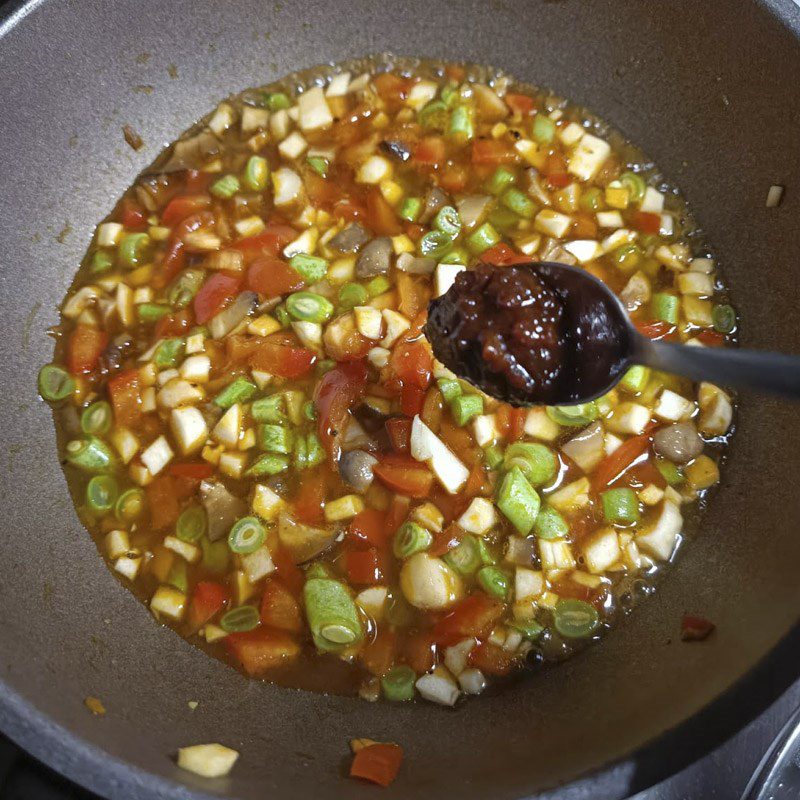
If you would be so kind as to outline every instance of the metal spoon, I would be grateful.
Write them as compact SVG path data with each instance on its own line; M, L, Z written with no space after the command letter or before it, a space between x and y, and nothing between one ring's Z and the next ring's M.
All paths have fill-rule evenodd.
M558 391L560 396L554 404L565 405L590 401L608 392L632 365L639 364L699 381L708 381L719 385L761 391L800 399L800 356L726 348L696 347L649 340L637 331L618 297L601 281L583 269L554 262L532 262L521 266L532 270L559 295L565 310L565 320L575 352L575 371Z

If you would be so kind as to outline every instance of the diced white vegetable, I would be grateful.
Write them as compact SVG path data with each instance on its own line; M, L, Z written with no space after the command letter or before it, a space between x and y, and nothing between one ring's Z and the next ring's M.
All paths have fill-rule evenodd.
M160 387L162 387L172 380L177 380L179 377L179 373L177 369L172 368L168 368L157 373L156 381Z
M136 579L143 559L140 557L120 556L114 563L114 570L132 581Z
M221 453L219 458L218 467L221 473L229 477L236 478L241 478L248 464L248 457L246 453L225 451Z
M708 403L701 402L702 410L698 422L698 429L706 435L717 436L725 434L731 426L733 407L724 392L718 391Z
M215 135L219 136L233 124L235 120L235 110L230 104L223 102L218 106L208 123L208 126Z
M581 263L586 263L599 257L602 253L600 245L596 240L575 240L564 243L563 248L577 259Z
M780 185L771 185L768 191L765 204L767 208L773 208L778 206L782 199L784 191L784 187Z
M456 677L462 673L467 668L469 655L476 645L475 639L471 637L463 640L452 646L445 649L444 656L444 663L447 669Z
M458 698L460 693L458 686L449 674L441 668L437 668L433 673L424 675L417 680L415 685L421 696L425 699L442 705L453 706Z
M266 522L270 522L277 518L278 514L285 504L282 498L269 487L262 484L256 484L251 505L253 512Z
M690 270L677 276L676 281L677 286L680 292L685 295L691 295L703 297L713 295L714 289L714 280L712 275Z
M686 265L679 255L671 248L661 244L654 252L654 257L662 264L668 268L677 271L682 271L686 269Z
M164 408L172 409L196 403L204 399L204 393L202 389L197 386L179 378L175 377L169 379L158 392L157 399L158 405Z
M586 133L580 140L568 160L568 171L582 180L587 181L594 177L610 153L611 148L607 142L591 134Z
M558 136L565 145L569 147L577 143L586 133L583 127L577 123L573 122L558 130Z
M659 229L659 233L664 236L672 236L674 231L674 219L672 215L667 213L661 213L661 220Z
M694 413L696 404L673 391L665 388L661 393L654 409L655 416L666 421L676 422L690 418Z
M528 164L538 169L544 165L547 154L545 149L540 147L530 139L522 138L516 141L514 145L515 149Z
M156 391L154 387L151 386L144 389L141 393L141 404L140 408L143 413L148 413L156 410L157 406L156 397Z
M114 222L106 222L98 226L97 231L97 245L101 247L113 247L117 245L123 234L124 228L122 224Z
M584 477L562 487L555 492L547 496L547 502L559 511L568 512L587 507L590 501L590 482L588 478Z
M153 300L154 294L152 288L148 287L141 287L134 290L133 297L133 301L135 305L151 302ZM66 315L66 310L64 310L64 314ZM90 287L84 287L85 289Z
M384 614L388 598L388 589L383 586L374 586L363 590L355 597L355 601L363 611L371 617L376 623L380 623L383 619Z
M194 563L198 561L201 555L201 552L199 547L189 542L186 542L174 536L166 536L163 541L164 547L175 553L184 559L189 563Z
M301 94L298 99L299 115L298 121L301 128L306 131L313 130L330 126L334 120L321 87L316 86Z
M281 326L274 317L267 314L263 314L249 321L247 329L248 333L258 336L265 337L280 330Z
M120 282L117 287L115 302L118 316L122 324L127 327L133 324L134 316L133 293L131 289L127 284Z
M660 213L663 211L665 198L663 194L654 188L647 186L640 207L641 211L652 213Z
M71 319L75 319L79 317L89 304L100 296L100 291L98 287L94 286L84 286L76 292L71 295L62 308L63 315Z
M375 185L392 176L392 166L388 159L378 155L372 155L358 169L355 177L357 182L362 183Z
M655 506L663 499L665 494L664 491L653 484L649 484L638 492L638 496L642 503L649 506Z
M269 111L266 109L257 108L249 106L245 106L242 110L241 123L241 131L246 134L267 128L269 123Z
M699 272L706 274L712 274L715 269L715 263L713 259L701 257L691 259L689 266L690 271Z
M139 450L140 445L138 439L129 429L122 427L117 427L112 430L110 437L111 442L117 451L124 464L128 464Z
M142 462L147 468L151 475L156 476L172 459L174 454L163 434L154 441L142 452L141 457Z
M239 756L238 752L219 744L196 745L179 749L177 763L179 767L203 777L212 778L222 777L228 774Z
M654 523L641 529L636 535L635 540L639 548L655 558L661 560L668 560L674 549L682 529L683 519L678 505L665 499L660 516Z
M542 407L537 407L529 410L526 416L524 427L525 434L533 438L549 442L555 441L558 437L560 432L560 426L547 415L546 410Z
M623 228L624 222L620 212L615 210L616 211L610 211L598 212L596 215L598 226L602 228Z
M258 235L263 232L266 226L263 220L258 215L254 215L238 220L234 224L234 228L240 238L248 238Z
M240 605L246 603L253 595L255 591L253 584L247 574L242 568L233 572L233 589L235 604ZM260 548L261 551L266 548Z
M391 352L387 349L383 347L373 347L368 351L367 358L370 364L377 369L381 369L387 366Z
M546 585L543 574L539 571L517 566L515 572L515 601L521 601L527 598L540 596L546 590Z
M300 157L307 148L308 144L306 140L299 131L294 131L281 142L278 146L279 153L286 159L296 159Z
M239 403L234 403L224 414L219 420L212 431L212 435L219 443L231 448L235 448L238 443L242 428L243 417L242 408Z
M368 306L356 306L353 310L356 326L361 334L367 338L376 340L381 338L383 322L383 316L381 310Z
M611 454L623 444L623 440L610 432L606 432L604 439L604 453L606 456Z
M537 231L553 238L562 238L570 228L572 221L571 217L551 209L542 209L536 216L534 220L534 226Z
M682 306L683 314L688 322L706 328L711 327L713 323L713 307L710 300L702 299L685 294L682 298Z
M187 355L192 355L202 353L205 351L205 338L204 333L200 332L187 336L186 340L185 351Z
M286 109L281 109L276 112L272 113L269 121L271 136L276 140L280 140L286 137L288 133L292 123L291 119Z
M443 531L444 516L438 507L431 502L426 502L412 509L410 517L412 521L416 522L434 534Z
M636 272L630 279L620 293L620 298L629 312L634 311L650 300L651 294L650 280L643 272Z
M434 286L435 296L438 297L446 293L454 283L457 275L466 269L465 266L457 264L438 264L435 271Z
M365 505L363 500L359 495L349 494L327 502L324 508L324 515L327 522L338 522L351 519L365 509Z
M275 571L275 566L268 548L266 544L254 552L243 556L241 560L242 566L249 582L253 584Z
M415 607L426 610L436 610L448 607L463 595L463 585L460 576L442 560L423 552L412 555L403 565L400 575L400 586L406 600Z
M288 259L299 254L305 254L312 255L316 250L319 234L316 227L309 227L299 236L285 247L282 254Z
M171 411L170 420L171 431L182 453L188 455L200 449L208 438L208 429L205 419L198 408L191 406L176 408Z
M419 110L435 97L438 89L437 84L431 81L420 81L413 86L409 92L405 102L415 110Z
M477 695L483 692L487 685L487 681L483 673L478 668L466 668L458 677L458 681L461 688L465 694L473 695Z
M426 462L430 467L443 487L451 494L456 494L468 479L469 471L444 443L417 415L413 418L410 445L411 454L416 460Z
M208 381L211 368L211 362L209 356L199 354L189 356L184 360L179 369L179 374L183 379L193 383L204 383Z
M130 548L129 537L127 531L121 530L112 530L105 536L104 543L107 555L112 561L127 554Z
M475 417L472 424L474 437L477 444L482 447L490 444L495 441L498 436L495 417L492 413Z
M325 91L325 95L328 97L339 97L347 94L351 79L351 72L344 72L332 77Z
M142 464L134 462L129 466L129 475L132 481L138 485L143 487L149 485L153 480L153 476L147 467Z
M600 461L604 455L604 436L603 427L598 421L590 425L562 446L561 450L585 472L591 471Z
M603 253L607 253L617 248L622 245L627 244L635 240L637 236L636 232L623 228L619 228L601 241L601 248Z
M157 588L152 597L150 603L150 610L159 615L164 615L176 620L180 620L183 615L186 603L186 596L174 587L161 585Z
M518 249L525 255L532 256L537 252L541 243L541 236L537 234L534 234L515 240L515 243Z
M272 174L272 179L274 198L274 202L276 206L282 206L291 204L298 200L302 191L302 181L299 175L292 170L286 167L281 167Z
M384 309L382 312L383 319L386 325L386 333L380 345L385 348L391 348L397 340L410 326L410 321L403 315L391 309Z
M491 501L482 497L474 497L469 506L458 519L457 523L461 528L467 532L482 536L492 529L497 522L495 507Z
M604 527L590 535L581 543L585 567L594 574L604 573L610 566L620 559L621 553L617 532L611 527Z
M563 539L559 539L547 540L539 538L537 541L542 567L546 571L554 570L571 569L576 566L576 562L571 550L569 543Z
M519 631L511 629L507 632L505 640L501 646L505 650L509 652L513 652L517 650L522 643L522 636Z
M617 405L606 421L608 428L615 433L638 435L642 433L650 421L651 413L648 407L637 403L625 401Z
M292 321L292 329L300 340L302 345L310 349L315 350L321 349L323 338L323 329L321 324L309 321L300 320Z

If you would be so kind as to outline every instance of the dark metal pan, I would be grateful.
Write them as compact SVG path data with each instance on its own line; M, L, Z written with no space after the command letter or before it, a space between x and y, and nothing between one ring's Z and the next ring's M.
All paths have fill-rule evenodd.
M18 7L0 28L0 196L3 200L0 242L0 383L4 396L0 497L0 728L47 763L102 794L115 798L280 797L371 797L376 791L343 778L350 736L402 742L408 754L402 776L383 797L518 798L595 772L592 797L621 797L693 759L755 715L796 673L797 637L786 639L800 609L799 411L780 402L744 397L725 483L708 511L703 534L685 551L654 597L602 643L566 664L451 712L429 706L397 707L293 691L247 680L155 624L145 608L110 575L76 518L57 459L49 410L36 398L35 371L53 352L45 334L97 221L157 151L227 94L307 66L379 51L491 63L594 109L645 149L684 191L732 283L745 345L800 353L796 259L800 250L800 160L796 144L800 99L800 13L790 0L675 0L655 4L609 0L545 2L327 2L38 0ZM178 770L171 757L179 745L218 740L242 751L231 778L210 784ZM699 612L717 622L718 634L703 644L683 645L676 634L683 611ZM127 122L142 135L146 146L136 154L124 143L120 127ZM773 182L789 187L779 209L765 209L766 191ZM102 698L108 714L93 718L82 703L90 695Z

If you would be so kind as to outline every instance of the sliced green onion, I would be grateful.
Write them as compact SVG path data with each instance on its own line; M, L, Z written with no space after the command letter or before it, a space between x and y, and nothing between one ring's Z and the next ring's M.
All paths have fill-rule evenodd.
M219 179L211 185L209 190L211 194L221 199L230 199L241 189L241 185L237 177L229 174Z
M554 121L548 117L542 114L538 114L534 119L532 127L532 136L535 141L540 144L549 144L554 138L556 131L556 125Z
M258 425L257 434L257 441L260 449L273 453L277 453L286 455L292 452L293 435L291 430L278 424L267 423Z
M89 482L86 489L86 499L88 504L94 511L103 512L108 512L114 507L118 497L118 485L116 480L109 475L96 475Z
M321 359L315 363L315 372L318 377L323 375L331 370L336 367L336 362L331 359Z
M501 203L513 213L526 219L532 219L536 214L537 208L535 203L524 193L518 189L512 187L506 190L501 197Z
M265 93L264 98L264 104L270 111L274 112L290 108L291 102L288 96L282 92L277 92L273 93Z
M599 613L593 606L586 602L575 599L560 599L556 605L553 613L555 629L566 638L582 638L588 636L595 631L599 624Z
M205 534L207 526L207 517L205 509L200 505L191 505L184 510L180 515L176 524L176 535L180 540L192 543L197 541Z
M308 452L306 439L300 436L295 437L292 463L294 468L297 470L301 470L307 468L307 454Z
M712 312L712 323L715 330L720 333L727 334L733 332L736 326L736 313L732 306L725 304L714 305Z
M383 294L391 289L391 283L387 277L380 275L382 276L377 276L369 281L366 286L367 291L369 296L372 298L379 296Z
M554 453L545 445L538 443L515 442L508 446L505 453L504 468L508 470L515 466L519 467L523 474L533 486L540 486L550 483L556 476L559 466L558 460Z
M675 463L663 458L657 457L654 464L668 485L673 486L679 485L685 479L682 471Z
M590 212L596 212L602 209L604 205L604 199L602 190L596 187L590 187L581 194L578 204L582 210Z
M526 639L532 641L538 639L544 630L544 626L535 620L513 620L508 623L510 627L518 632Z
M131 488L122 493L117 500L115 507L115 514L118 520L125 523L129 523L139 518L144 511L146 503L145 493L142 489L136 488Z
M357 306L365 304L369 298L367 290L361 285L357 283L346 283L339 291L338 299L340 307L344 310L349 310Z
M484 449L484 462L489 469L496 469L503 463L504 457L503 451L497 445L492 445Z
M43 399L49 402L57 402L66 399L74 393L76 386L76 382L66 370L59 366L52 364L46 364L40 370L38 376L38 387L39 393Z
M433 220L433 227L441 231L453 239L458 236L461 230L461 220L459 214L453 206L446 205L440 208Z
M249 401L257 391L256 385L244 377L240 376L225 387L214 399L214 404L223 409L228 409L236 403L241 403Z
M638 521L640 516L638 496L631 488L615 488L601 493L601 499L604 517L607 522L613 523L630 524Z
M457 264L465 266L468 264L469 258L469 253L465 248L458 246L456 247L451 247L440 259L440 263L447 264Z
M168 291L167 298L169 303L174 307L178 309L185 308L192 300L197 293L203 282L206 274L201 270L193 269L189 269L182 272L171 285Z
M449 109L456 101L460 95L458 84L450 83L441 88L440 97L441 99Z
M309 433L306 438L306 447L307 451L306 460L307 467L313 467L322 463L325 458L325 452L318 436L314 433Z
M327 273L328 263L324 258L303 253L298 253L291 258L289 262L290 266L296 270L304 279L307 283L311 284L316 283L323 279Z
M519 221L519 217L503 205L498 205L493 208L488 217L488 222L497 229L504 230L518 227Z
M422 255L437 259L445 253L451 245L453 240L452 236L440 230L432 230L425 234L419 241L419 250Z
M89 434L104 434L109 431L112 423L112 410L110 404L105 401L97 401L85 409L81 416L81 427L84 433Z
M480 395L474 394L461 394L453 398L450 404L451 412L456 423L460 426L464 426L473 418L483 413L483 399Z
M436 131L443 132L447 126L449 114L448 109L446 104L440 100L433 100L426 104L418 113L418 121L421 127L427 131Z
M416 553L420 552L429 548L433 540L431 533L426 529L414 522L407 522L396 532L393 542L393 549L394 555L398 558L407 558Z
M284 394L278 393L254 401L251 405L250 412L252 416L256 421L260 422L281 423L287 419Z
M155 322L171 312L172 310L171 306L165 304L149 303L140 304L136 306L137 315L140 322L145 323Z
M399 210L399 216L403 219L409 222L415 222L421 212L422 206L422 199L418 197L410 197L404 199Z
M467 247L474 253L479 255L500 242L500 235L489 222L483 224L470 235L467 240Z
M146 262L150 255L151 240L147 233L131 233L125 235L121 240L118 247L118 254L119 258L124 265L131 268L138 266Z
M97 250L93 255L91 262L90 270L93 275L101 274L109 271L113 265L113 260L111 255L108 251L102 250Z
M186 562L182 560L177 560L170 568L167 578L167 583L185 594L188 592L188 571Z
M255 629L260 624L260 617L258 609L250 605L242 605L228 611L220 618L220 626L228 633L246 632Z
M333 304L323 296L310 292L303 291L291 294L286 300L286 308L291 317L298 320L319 323L325 322L333 316L334 310Z
M270 476L275 475L287 470L289 466L289 460L285 456L272 454L267 454L257 459L247 470L245 474L249 476L258 477L266 475Z
M500 166L495 171L487 185L488 191L494 195L500 195L515 182L515 174L505 167Z
M639 204L643 198L646 190L646 184L643 178L639 175L630 171L626 171L619 176L618 180L623 187L628 189L629 197L631 203Z
M303 404L302 409L302 413L306 420L314 422L317 418L317 414L315 406L313 401L308 401Z
M307 580L315 578L324 579L333 579L334 576L328 564L318 561L310 564L306 569L305 576Z
M273 315L280 324L282 328L288 328L291 323L291 318L286 310L285 306L282 304L276 307L273 311Z
M110 447L104 442L93 435L85 439L69 441L66 446L66 460L72 465L84 471L98 473L107 471L114 465L115 459Z
M644 254L640 247L632 242L618 247L608 256L616 266L624 271L632 271L638 267Z
M522 536L527 536L533 527L540 508L540 500L538 494L525 477L521 470L515 465L505 476L498 490L496 504L498 508Z
M263 545L266 538L266 531L257 517L249 516L239 520L232 526L228 538L228 545L232 552L243 555L253 553Z
M675 295L664 293L655 293L652 297L651 304L652 312L654 319L672 324L677 324L678 320L679 298Z
M317 156L309 156L307 159L307 163L312 170L322 177L326 177L329 166L328 162L325 158Z
M270 172L268 163L266 158L255 155L249 158L244 171L243 181L246 188L254 192L263 192L268 186Z
M479 584L484 591L491 596L504 600L508 597L510 586L510 582L508 577L500 568L493 566L486 566L478 570L476 577Z
M555 539L560 539L566 537L569 532L569 526L560 513L555 509L549 506L544 506L540 511L536 518L533 531L537 537L548 540Z
M557 424L565 426L582 427L595 420L599 414L596 402L592 401L588 403L578 404L567 406L546 406L546 414Z
M462 575L467 576L472 574L483 564L475 539L470 536L466 536L459 544L445 555L444 559L446 563Z
M202 565L206 571L216 574L221 574L227 571L230 561L230 551L226 540L222 539L212 542L206 537L201 538L202 560Z
M394 702L401 702L413 699L414 695L414 687L416 679L416 673L409 667L405 665L399 665L391 668L381 679L381 685L383 693L387 700Z
M487 565L493 565L497 563L498 559L497 555L492 550L490 546L484 538L480 537L475 537L475 542L478 554L482 564Z
M153 357L153 362L160 367L172 367L176 366L183 356L185 345L185 339L178 337L162 340Z
M649 380L651 372L650 368L642 365L635 365L628 369L620 381L620 386L633 393L638 393L643 391Z
M449 403L462 394L462 388L457 379L440 378L437 382L438 387L443 396L444 400Z
M450 119L449 129L448 131L449 135L459 140L468 141L474 137L474 129L472 109L469 106L459 105L453 108Z
M317 648L324 651L338 650L363 640L364 634L358 610L345 585L338 581L325 578L311 578L306 580L304 587L304 604L310 630Z

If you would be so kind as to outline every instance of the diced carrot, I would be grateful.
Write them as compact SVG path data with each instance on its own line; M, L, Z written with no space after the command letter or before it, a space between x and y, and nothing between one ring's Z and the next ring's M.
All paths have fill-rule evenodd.
M445 160L446 150L446 146L444 138L440 136L429 136L422 139L414 150L414 161L419 164L428 165L437 165L441 163Z
M446 527L440 532L434 534L432 543L428 550L429 555L439 557L444 555L459 544L465 533L457 524L451 524Z
M398 296L398 310L407 317L412 319L426 309L431 298L430 283L423 278L398 271L395 276Z
M573 221L571 229L571 235L582 238L596 238L598 231L597 224L595 218L591 215L585 212L576 212L573 217ZM562 185L569 184L569 177L567 183Z
M708 638L715 629L715 624L704 618L695 615L685 614L682 619L681 626L681 639L684 641L702 641Z
M390 72L385 72L373 77L372 82L380 96L385 100L404 100L413 82L408 78L402 77Z
M270 222L260 234L239 240L233 247L243 253L246 259L256 258L268 256L277 256L284 246L295 239L299 233L293 228L281 222Z
M380 236L395 236L402 232L400 221L394 210L385 199L378 188L373 188L367 193L366 202L366 223L373 232Z
M481 255L481 260L485 263L497 266L509 266L514 264L529 263L531 258L515 251L505 243L501 242L487 250Z
M125 228L131 230L141 230L146 227L147 222L145 210L137 203L129 198L124 198L120 205L119 214L120 221Z
M491 165L512 164L518 161L519 157L515 150L508 144L502 141L491 139L479 139L474 140L472 144L471 157L472 164L486 164Z
M252 677L262 676L271 669L295 658L300 654L300 646L288 632L261 627L250 631L230 634L223 640L229 651L240 663L246 673Z
M262 624L277 629L293 633L300 633L303 629L303 619L299 604L292 592L282 583L280 579L271 577L266 581L260 607L260 616Z
M395 744L384 744L376 743L362 749L355 755L350 770L350 777L364 779L384 787L388 786L395 780L401 764L403 756L402 748Z
M394 374L406 385L417 387L424 390L429 386L432 378L433 359L428 349L421 340L405 341L401 340L394 348L391 355L389 365Z
M387 538L393 536L405 520L408 515L410 505L410 501L409 497L401 495L394 495L387 511L385 525L386 534Z
M704 330L697 334L696 338L706 346L717 347L723 346L725 342L725 335L716 331L708 330Z
M425 399L425 390L414 386L403 386L401 390L400 401L400 408L403 414L409 417L413 417L421 413Z
M250 366L284 378L298 378L308 373L317 359L316 353L306 348L280 344L270 341L264 341L253 354L250 358Z
M301 568L297 566L288 550L282 547L278 546L274 548L270 547L271 556L276 568L276 574L286 588L296 597L301 596L305 580L305 575Z
M661 321L653 322L636 322L635 326L640 333L650 339L656 341L662 340L667 341L673 341L677 340L676 327L669 323Z
M546 180L550 187L554 189L567 187L571 182L571 176L565 172L551 172L546 175Z
M154 329L153 336L154 340L168 337L185 335L194 324L194 318L191 306L179 311L164 315L157 321Z
M645 433L627 440L599 463L592 478L592 486L596 492L602 491L609 486L636 461L647 452L650 446L651 438L651 433Z
M207 194L185 194L173 197L164 209L161 215L161 221L163 225L171 227L184 220L191 215L196 213L209 207L211 203L211 197Z
M442 170L440 178L440 185L447 191L453 193L461 192L466 187L468 180L468 173L466 165L462 164L455 163L447 164Z
M168 467L168 473L174 477L197 482L209 478L214 472L214 467L210 463L203 461L198 462L172 462Z

